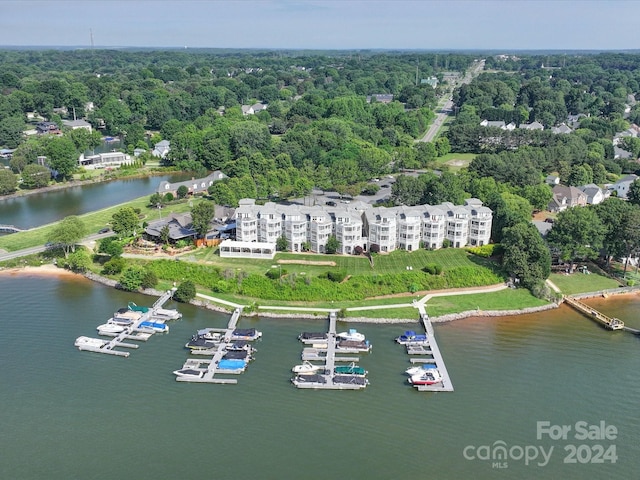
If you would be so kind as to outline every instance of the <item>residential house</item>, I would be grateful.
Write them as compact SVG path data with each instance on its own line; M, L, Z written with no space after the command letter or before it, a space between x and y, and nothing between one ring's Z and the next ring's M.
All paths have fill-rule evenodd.
M91 170L107 168L116 168L121 166L130 164L133 161L129 155L122 152L107 152L88 156L85 156L83 152L78 159L78 165L86 169Z
M634 158L632 153L617 146L614 146L614 159L630 159Z
M520 124L519 128L527 130L544 130L544 126L539 122L535 121L534 122L526 124Z
M504 121L490 121L485 119L481 121L480 125L486 127L490 127L499 128L503 130L506 130L506 125Z
M43 122L38 122L36 125L36 132L41 135L46 134L59 134L61 133L56 123L52 122L45 121Z
M552 133L557 134L568 134L573 132L573 130L568 126L564 123L563 123L558 126L551 129Z
M92 131L92 125L84 120L80 119L78 120L62 120L63 126L67 127L73 130L80 129L84 129L88 131L90 134Z
M164 181L160 183L156 190L156 193L163 195L170 193L176 196L177 194L177 190L182 186L187 187L189 194L194 194L205 193L214 182L228 178L225 174L218 170L216 170L206 177L199 179L193 179L181 182L172 182Z
M162 158L166 157L170 150L170 141L166 140L162 140L154 145L154 149L152 151L152 155L156 157Z
M548 175L545 180L545 183L551 186L558 185L559 185L560 181L560 179L558 176L554 175Z
M429 85L433 88L437 88L438 83L438 79L434 76L431 76L425 79L421 79L421 84L424 85L428 84Z
M631 185L635 180L639 178L636 174L630 174L620 179L615 183L609 186L608 190L612 192L616 191L617 197L621 198L626 199Z
M179 214L173 213L169 214L167 218L152 222L145 228L145 233L150 236L156 238L161 238L165 226L168 227L168 236L170 240L175 241L186 239L196 239L197 233L193 227L191 213L188 212Z
M587 197L587 204L595 205L600 203L606 199L609 195L604 192L598 185L592 183L582 186L578 187Z
M370 104L372 100L375 100L375 102L383 103L387 104L393 102L394 98L394 94L371 94L373 95L368 95L366 98L366 102Z
M577 206L585 206L587 203L587 196L584 192L577 188L572 186L556 185L552 189L553 195L552 199L548 205L548 210L552 212L560 212L569 208Z
M267 105L262 103L255 103L257 104L249 105L242 105L241 108L243 115L252 115L258 113L263 110L267 110Z

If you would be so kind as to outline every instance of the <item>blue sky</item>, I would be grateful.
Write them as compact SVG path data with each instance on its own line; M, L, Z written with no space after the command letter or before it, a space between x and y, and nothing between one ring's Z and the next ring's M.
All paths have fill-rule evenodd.
M90 30L96 46L203 47L221 48L402 49L489 49L506 50L529 49L640 49L637 21L640 16L640 0L502 0L395 0L125 0L0 0L0 45L89 46L91 41Z

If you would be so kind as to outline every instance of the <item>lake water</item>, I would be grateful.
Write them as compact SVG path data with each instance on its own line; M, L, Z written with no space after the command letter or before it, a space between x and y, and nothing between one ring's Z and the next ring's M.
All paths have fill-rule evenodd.
M0 274L1 329L0 415L0 479L165 479L180 478L337 479L446 479L635 478L640 467L640 417L637 406L640 389L640 339L625 332L609 332L566 307L535 315L499 318L474 318L435 326L436 335L456 391L451 393L419 393L407 384L403 372L409 365L407 354L391 339L414 325L355 325L374 344L372 354L362 356L360 364L369 370L370 386L362 391L299 391L290 384L290 368L299 361L302 345L295 339L301 331L326 329L326 320L241 319L239 327L256 327L264 332L255 360L234 386L178 383L171 372L181 366L187 356L184 344L198 328L225 326L229 316L178 304L185 317L171 324L170 334L156 335L126 358L80 352L72 345L77 335L95 336L95 327L129 301L149 306L154 299L114 290L85 280ZM594 303L604 311L640 328L637 316L640 297L630 296ZM582 421L617 429L616 439L576 440L575 424ZM537 422L572 426L566 439L537 438ZM506 462L481 460L483 447L502 443L510 450ZM553 447L549 462L541 466L542 456L526 465L519 451ZM599 463L598 451L614 447L617 458ZM570 444L580 451L581 462L571 463Z
M153 194L160 182L166 180L172 182L182 181L191 178L190 174L178 173L177 174L139 178L124 179L78 186L47 192L36 193L20 197L0 199L0 224L14 225L23 228L30 228L57 221L69 215L78 215L123 203L142 196Z

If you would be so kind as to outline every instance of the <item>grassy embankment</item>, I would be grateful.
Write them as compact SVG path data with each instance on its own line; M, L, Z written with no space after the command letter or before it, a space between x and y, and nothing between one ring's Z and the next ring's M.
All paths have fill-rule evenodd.
M568 295L591 292L595 292L608 289L618 288L621 286L619 282L610 278L594 273L590 274L574 273L570 275L554 273L552 273L549 278L561 291L563 294Z

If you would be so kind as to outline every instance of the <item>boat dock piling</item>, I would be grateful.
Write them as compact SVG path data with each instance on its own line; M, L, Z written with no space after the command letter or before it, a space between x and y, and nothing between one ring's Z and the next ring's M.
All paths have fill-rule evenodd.
M409 359L412 364L425 363L434 363L442 378L441 382L431 385L415 385L415 388L420 391L443 392L449 392L454 391L454 389L436 340L434 330L428 315L423 304L419 304L418 307L420 314L420 319L425 329L427 340L427 346L419 346L407 345L407 353L410 355L425 355L425 357L419 358L414 357Z
M605 315L575 298L571 296L564 296L563 300L569 305L606 328L612 330L624 330L629 331L632 333L640 333L637 330L625 327L624 322L616 318L612 318Z
M168 300L172 298L175 288L165 291L162 296L158 298L151 308L140 308L140 317L129 325L124 327L123 331L119 333L102 333L103 336L113 336L112 340L100 344L101 339L90 339L95 341L95 345L89 344L76 344L79 350L112 355L128 357L130 352L123 352L115 349L116 347L136 349L140 345L123 342L127 340L147 341L154 332L146 328L140 326L141 323L149 321L154 316L156 311L161 308Z
M324 362L323 369L324 373L315 373L310 375L296 374L292 381L297 388L302 389L322 389L345 390L357 390L365 388L368 384L368 380L362 376L352 375L339 375L335 374L336 362L345 362L354 363L359 361L359 357L348 356L348 357L336 356L337 334L336 327L337 317L336 312L329 313L329 325L326 339L313 342L316 346L304 348L301 357L303 361L314 360ZM353 353L357 351L346 350L338 353ZM310 342L300 338L300 341L304 344L309 344Z
M181 382L202 383L229 384L237 384L237 380L225 378L215 377L216 373L229 374L237 374L242 372L238 370L220 370L218 367L219 363L227 352L229 345L233 343L232 336L242 312L242 308L236 308L232 314L226 329L210 329L224 334L223 340L217 348L211 359L187 359L183 366L183 369L192 369L204 372L201 377L193 376L177 376L175 380ZM206 369L201 366L206 364Z

